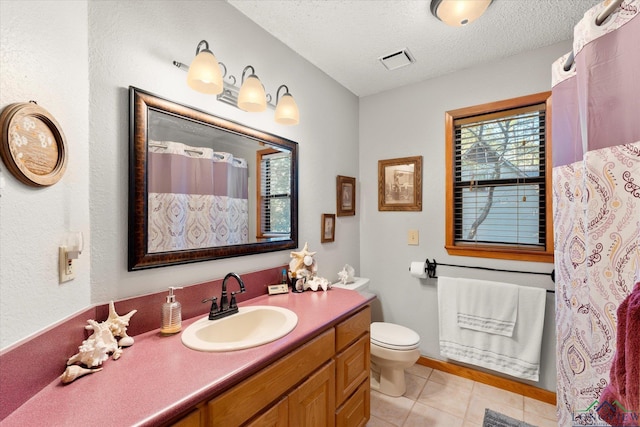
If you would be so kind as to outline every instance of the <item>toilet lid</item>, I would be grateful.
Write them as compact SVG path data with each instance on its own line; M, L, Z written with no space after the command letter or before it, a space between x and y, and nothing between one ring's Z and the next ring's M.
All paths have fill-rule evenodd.
M420 337L416 332L406 327L392 323L380 322L373 322L370 326L371 343L386 348L398 350L411 350L417 348L420 342Z

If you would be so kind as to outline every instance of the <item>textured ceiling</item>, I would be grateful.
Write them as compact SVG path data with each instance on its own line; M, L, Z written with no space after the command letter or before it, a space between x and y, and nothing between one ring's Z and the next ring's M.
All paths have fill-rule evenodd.
M381 0L226 0L234 7L285 44L358 96L364 96L424 80L469 67L571 39L574 26L588 9L600 1L594 0L494 0L482 17L465 27L449 27L430 14L429 1ZM417 61L412 65L389 72L377 59L407 47Z

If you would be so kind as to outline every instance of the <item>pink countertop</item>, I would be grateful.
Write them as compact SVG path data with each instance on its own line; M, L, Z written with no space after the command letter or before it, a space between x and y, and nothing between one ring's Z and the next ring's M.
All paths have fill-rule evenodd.
M344 318L353 311L367 304L371 300L351 290L333 288L327 291L295 293L271 296L263 295L238 304L242 306L271 305L289 308L298 315L298 324L290 334L274 342L250 349L219 353L200 352L189 349L182 344L180 334L164 337L156 330L135 336L135 345L125 349L119 361L110 359L104 362L102 371L80 378L68 385L63 385L58 379L49 384L1 422L2 426L78 426L82 425L103 426L157 425L167 421L198 403L215 395L254 373ZM183 322L183 329L202 317L198 316ZM24 376L29 375L29 361L24 362Z

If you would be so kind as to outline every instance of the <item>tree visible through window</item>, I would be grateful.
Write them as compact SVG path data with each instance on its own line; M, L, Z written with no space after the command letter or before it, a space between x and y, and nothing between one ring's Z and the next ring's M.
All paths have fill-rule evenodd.
M259 151L257 155L259 168L258 179L258 224L257 229L259 238L270 237L281 235L289 235L291 231L291 153L268 149Z
M550 135L547 112L547 104L550 92L447 112L447 215L446 248L450 254L524 260L551 261L553 254L550 218L550 170L547 166L550 149Z

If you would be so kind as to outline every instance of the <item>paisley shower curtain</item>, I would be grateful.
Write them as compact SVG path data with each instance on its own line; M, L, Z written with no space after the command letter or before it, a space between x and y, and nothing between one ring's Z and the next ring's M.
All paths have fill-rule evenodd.
M246 160L235 157L229 153L215 152L207 147L191 147L182 143L150 141L148 157L148 253L157 253L170 251L207 248L248 242L249 221L248 206L248 172Z
M607 385L616 348L617 307L630 293L640 276L640 19L640 0L624 0L601 25L595 25L596 18L608 4L608 0L587 11L574 30L573 54L575 58L570 70L564 71L569 54L557 59L552 68L553 81L552 104L553 185L556 286L557 376L558 426L600 425L597 410L602 391Z

